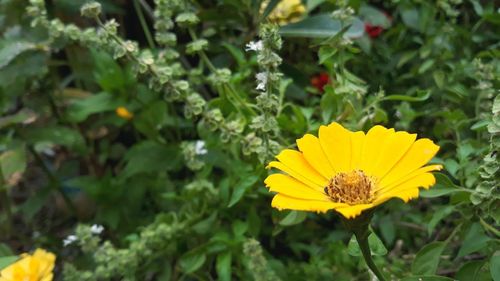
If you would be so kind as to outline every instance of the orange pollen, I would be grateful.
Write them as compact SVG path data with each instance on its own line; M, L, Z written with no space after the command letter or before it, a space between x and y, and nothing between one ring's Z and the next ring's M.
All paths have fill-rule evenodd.
M346 203L350 205L364 204L372 202L374 198L374 194L375 180L371 177L367 176L362 170L354 170L346 173L339 173L329 180L328 185L324 188L324 192L331 198L331 200L337 203Z

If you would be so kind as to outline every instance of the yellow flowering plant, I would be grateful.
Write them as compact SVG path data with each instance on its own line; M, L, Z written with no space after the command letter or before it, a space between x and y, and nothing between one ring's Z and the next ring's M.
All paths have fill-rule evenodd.
M417 139L417 135L402 131L397 131L378 125L371 128L366 134L361 131L353 132L334 122L329 125L319 127L319 138L308 133L296 141L299 150L285 149L276 156L277 160L269 163L268 168L275 168L283 172L269 175L264 181L270 191L277 192L272 201L272 206L278 209L288 209L306 211L325 212L332 209L342 215L344 224L356 237L368 265L380 280L385 280L382 274L376 267L372 260L368 244L368 228L372 213L371 209L393 198L400 198L406 202L419 196L419 186L427 189L435 184L435 176L430 172L441 170L443 165L426 165L440 149L428 138Z
M56 257L53 253L48 252L42 249L38 249L32 254L25 254L21 255L21 259L3 269L0 273L0 281L53 281L53 273Z

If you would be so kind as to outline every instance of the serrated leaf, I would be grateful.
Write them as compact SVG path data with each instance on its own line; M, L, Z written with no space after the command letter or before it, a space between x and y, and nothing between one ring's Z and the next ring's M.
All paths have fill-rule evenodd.
M412 264L411 270L413 274L420 275L431 275L435 273L438 267L441 255L445 248L446 244L445 242L437 241L426 245L418 252Z

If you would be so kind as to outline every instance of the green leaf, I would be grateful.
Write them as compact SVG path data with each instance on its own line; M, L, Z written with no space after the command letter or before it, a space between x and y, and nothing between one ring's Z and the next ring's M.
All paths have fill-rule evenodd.
M78 100L71 104L68 109L67 114L69 120L75 122L80 122L86 119L92 114L114 110L121 105L112 95L106 92L103 92L93 95L81 100Z
M490 262L490 269L491 277L492 277L494 281L500 281L500 253L498 252L497 252L491 257Z
M174 168L180 163L180 158L177 147L172 145L165 145L150 141L144 141L135 145L126 153L124 158L127 163L122 173L123 178L127 178L140 173L150 173L175 169Z
M458 271L454 277L456 280L463 281L487 281L491 280L489 276L488 277L488 272L483 270L481 270L485 268L486 261L472 261L463 265Z
M434 175L436 179L436 183L434 187L433 187L428 190L423 190L420 192L420 196L426 198L432 198L454 193L462 191L460 187L454 184L445 174L439 173L435 173Z
M394 220L390 215L387 215L383 217L382 218L379 223L380 223L380 232L382 237L388 244L392 244L394 242L396 235L396 231L395 227Z
M40 49L41 51L42 47L40 46L29 42L17 41L10 41L0 47L0 69L5 67L13 60L18 56L23 53L27 51Z
M400 280L401 281L456 281L454 279L442 276L430 275L418 275L416 276L406 277Z
M0 243L0 257L11 256L14 254L8 245L4 243Z
M179 263L182 269L185 273L190 273L194 272L200 268L202 267L206 260L206 255L204 251L204 248L198 248L187 253L183 256L180 258Z
M394 100L412 102L418 102L427 100L430 96L431 95L430 91L422 91L424 90L417 92L417 96L413 97L414 96L400 95L390 95L383 98L383 100Z
M332 19L330 15L326 14L318 15L309 17L299 22L286 25L280 29L280 34L285 37L295 37L318 38L328 38L337 35L342 29L341 21ZM360 19L356 18L355 19L347 30L344 36L351 38L361 37L364 32L364 24Z
M486 236L482 227L479 223L476 222L471 225L468 231L463 240L462 245L456 257L459 258L480 250L484 248L491 239L487 236Z
M382 256L386 255L388 251L387 250L383 243L377 235L373 232L371 232L368 238L371 254L373 256ZM348 254L352 256L362 256L362 253L357 241L354 235L353 235L350 240L348 244Z
M36 113L30 109L26 108L22 109L18 112L12 115L9 115L4 117L0 117L0 129L1 129L8 126L23 123L28 123L31 121L36 119L37 117Z
M445 84L446 78L446 77L444 72L440 70L437 70L433 72L433 77L435 82L439 89L443 89Z
M19 147L5 151L0 154L0 168L1 172L0 176L3 176L3 180L5 180L8 186L12 186L17 185L18 180L20 179L25 170L27 165L26 154L25 150L23 146L19 146Z
M427 228L428 235L431 235L434 230L434 229L439 222L440 221L455 211L455 206L450 205L445 207L438 208L438 210L434 212L432 218L429 222Z
M385 29L389 28L391 24L391 22L385 13L378 9L372 6L368 5L362 5L359 10L359 14L364 20L364 22L367 22L374 26L379 26Z
M20 258L17 256L7 256L3 257L0 257L0 270L4 269L5 268L18 260Z
M85 152L85 142L79 131L66 127L60 126L46 126L44 127L36 128L32 128L26 132L26 137L30 143L35 144L35 147L49 145L60 145L65 146L69 148L77 150L79 152Z
M259 180L259 176L253 175L246 175L236 184L229 203L227 207L231 207L233 206L240 201L243 196L247 190L249 188L252 186Z
M307 212L295 211L294 210L289 212L279 223L280 225L285 226L290 226L298 224L305 220L306 216L307 218Z
M227 251L222 253L217 256L216 265L216 269L219 281L230 281L231 279L231 265L232 257L231 252Z
M419 30L419 24L420 20L419 19L419 15L418 11L414 8L409 8L411 9L402 9L401 14L402 20L405 25L413 29L418 30Z
M240 67L245 65L246 64L246 60L244 52L241 49L234 46L228 43L222 43L221 45L229 51L229 52L236 61L237 63Z
M439 261L440 261L440 257L445 248L446 244L445 242L437 241L426 245L418 252L412 264L412 273L418 275L431 275L435 273L438 267Z

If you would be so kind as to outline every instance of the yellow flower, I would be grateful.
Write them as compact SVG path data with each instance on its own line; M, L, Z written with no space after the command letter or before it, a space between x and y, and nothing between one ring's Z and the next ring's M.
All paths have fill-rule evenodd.
M282 25L295 22L299 20L305 12L306 10L305 6L302 4L301 0L281 0L276 6L273 10L268 16L269 21L277 24ZM264 12L270 1L263 1L261 5L261 14Z
M286 209L323 212L333 209L349 219L358 216L363 211L379 205L392 198L396 197L406 201L418 197L419 187L428 188L435 184L435 178L431 172L442 169L441 165L426 165L440 148L430 140L425 138L416 140L416 134L386 128L379 125L372 127L366 134L362 131L352 132L335 122L327 126L321 126L319 130L319 138L308 133L296 142L300 151L288 149L281 151L277 156L278 161L269 162L268 168L276 168L285 173L270 174L264 181L271 191L277 192L272 201L272 206L279 209Z
M25 254L21 255L22 258L18 261L7 267L0 272L0 281L53 281L53 272L56 256L53 254L42 249L37 249L33 255Z
M115 111L118 116L122 118L127 120L131 120L133 118L133 114L124 107L117 107Z

